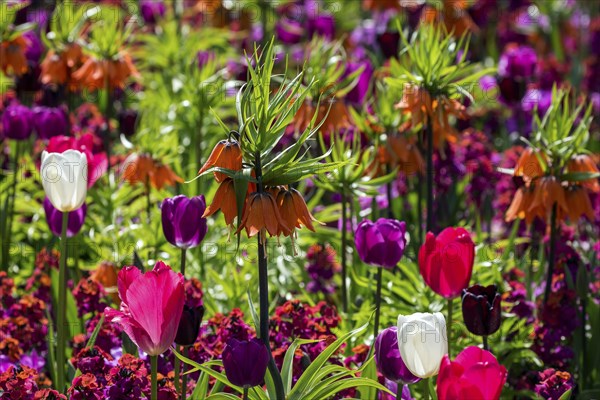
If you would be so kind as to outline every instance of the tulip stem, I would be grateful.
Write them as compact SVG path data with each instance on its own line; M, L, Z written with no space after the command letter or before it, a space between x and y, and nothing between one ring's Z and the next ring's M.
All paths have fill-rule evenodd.
M243 390L243 400L248 400L248 393L249 389L248 387L244 387Z
M392 219L394 218L393 208L392 187L392 181L386 183L386 194L388 205L387 214L387 218ZM386 164L386 174L390 174L390 164Z
M341 260L342 268L341 272L342 276L341 292L342 296L342 309L344 313L348 313L347 282L347 259L346 254L347 240L346 235L347 237L346 229L347 231L347 204L345 192L343 189L341 194L342 198L341 200L342 214L342 221L341 244Z
M550 235L548 267L546 285L544 293L544 297L543 301L542 308L545 308L551 291L552 281L554 271L555 257L555 246L557 230L556 222L557 216L557 203L554 203L551 214L550 225Z
M109 179L109 185L111 181L110 177L111 171L111 132L110 128L111 108L111 97L110 82L108 76L105 80L105 89L106 93L105 99L104 110L105 128L103 138L105 150L107 158L107 175Z
M179 391L181 386L180 383L180 377L181 363L178 357L175 357L174 362L174 382L176 391Z
M453 313L453 299L451 298L449 299L448 300L448 311L447 328L448 350L448 356L451 357L452 353L452 335Z
M19 161L21 154L21 145L20 141L15 141L14 173L10 188L5 199L1 229L2 237L4 241L0 242L2 248L1 250L2 258L0 259L2 271L7 271L10 265L10 241L7 239L12 237L12 227L17 183L18 181Z
M58 390L62 393L65 389L65 345L67 338L65 334L66 324L66 284L67 252L67 238L68 216L68 212L62 212L62 220L60 246L59 284L58 297L57 324L57 352L56 356L57 364L57 376Z
M285 397L282 379L273 357L270 344L269 329L269 304L268 281L268 271L267 258L265 253L266 243L266 237L263 237L263 233L259 232L257 236L258 254L259 290L259 301L260 305L259 326L260 337L268 350L269 356L268 368L274 382L277 399L284 399ZM262 169L260 152L256 152L255 157L255 174L257 181L257 193L264 193L264 188L262 182Z
M429 378L426 378L422 380L423 384L423 399L428 400L430 400L431 399L429 387Z
M375 316L374 325L374 339L377 338L379 331L380 314L381 302L382 280L382 274L383 268L378 266L377 270L376 281L377 281L376 292L375 302L376 302Z
M187 250L186 248L182 248L181 251L181 265L180 270L181 274L185 277L186 258Z
M489 351L488 337L487 335L483 335L482 337L483 341L483 349L487 351Z
M185 373L186 364L184 363L183 362L181 369L182 380L181 387L182 388L181 393L181 398L182 400L186 400L187 394L187 376ZM189 347L187 346L182 346L183 352L183 356L187 358L189 357Z
M157 360L158 356L150 356L151 368L151 400L157 400Z
M432 124L431 117L429 117L426 122L427 148L427 215L426 228L427 232L432 231L433 217L433 150L433 129Z

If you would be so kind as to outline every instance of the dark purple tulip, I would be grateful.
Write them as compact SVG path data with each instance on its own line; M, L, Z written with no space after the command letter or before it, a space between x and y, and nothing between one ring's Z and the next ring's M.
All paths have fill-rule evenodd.
M406 223L395 220L380 218L375 222L368 220L363 220L358 226L355 233L355 244L358 254L362 261L368 264L380 266L388 268L394 268L402 257L406 246Z
M38 106L33 109L34 116L33 123L38 136L41 139L50 139L51 137L68 134L68 122L66 113L60 108Z
M30 137L32 130L32 112L28 107L18 104L12 104L5 109L2 115L2 124L4 136L11 139L20 140L26 140Z
M398 32L393 32L387 31L378 35L377 36L377 41L383 55L386 59L398 56L399 49L400 35Z
M490 335L494 333L499 329L501 320L501 297L495 285L485 287L478 285L474 285L466 289L463 289L462 302L462 311L465 324L468 330L475 335L484 336Z
M161 206L163 231L167 241L173 245L180 248L192 248L198 246L203 239L207 232L207 221L202 216L205 211L206 207L205 199L202 195L190 198L183 195L179 195L172 198L168 198L163 201Z
M397 327L393 326L380 332L375 341L375 361L379 372L388 380L403 384L411 384L419 381L420 379L411 373L406 366L401 357L398 344Z
M61 236L62 224L62 212L58 210L51 204L50 200L46 197L44 200L43 205L45 212L48 225L52 233L57 236ZM80 231L84 223L87 211L87 207L85 203L78 209L68 213L67 237L73 237Z
M201 324L204 313L204 306L195 307L191 307L187 305L184 305L183 313L179 325L174 342L179 345L185 346L189 346L194 344L199 334Z
M536 71L537 63L537 54L533 48L526 46L508 46L507 48L501 56L498 65L498 74L503 77L526 79L532 77Z
M260 340L255 338L248 341L242 341L232 338L228 340L222 355L223 364L227 378L233 384L240 387L251 387L260 385L263 383L269 359L269 352L264 343Z
M140 0L140 9L141 15L143 19L146 24L155 24L158 20L164 16L166 11L166 7L163 1L159 0Z
M119 120L119 124L120 132L124 134L124 135L128 137L132 136L135 132L138 115L137 110L127 109L121 111L118 118Z

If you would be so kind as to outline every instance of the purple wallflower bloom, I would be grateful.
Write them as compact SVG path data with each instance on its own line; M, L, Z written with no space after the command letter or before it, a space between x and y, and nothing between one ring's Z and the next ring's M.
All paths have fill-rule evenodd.
M182 195L179 195L172 198L168 198L164 200L161 207L163 232L167 240L173 245L180 248L192 248L198 246L206 234L207 230L207 225L206 218L202 217L205 211L206 207L205 199L202 195L190 198Z
M416 377L409 371L401 357L398 343L397 326L392 326L380 332L375 341L375 359L378 371L387 379L397 383L408 384L417 382L421 379Z
M357 228L355 234L355 243L358 254L362 261L368 264L391 268L395 267L403 255L406 244L406 223L395 220L380 218L375 222L368 220L362 221Z
M544 399L559 399L564 393L573 388L573 380L569 372L557 371L553 369L547 369L540 373L540 383L535 386L535 392Z
M60 108L38 106L33 109L33 124L39 138L42 139L49 139L52 137L62 135L67 135L68 131L68 122L66 113Z
M227 378L232 383L237 386L244 387L251 387L261 385L264 379L269 359L269 353L266 347L262 341L256 338L249 341L242 341L232 338L228 340L222 355L223 359L223 364Z
M8 138L18 140L24 140L28 139L32 131L32 112L28 107L18 104L13 104L6 107L2 115L2 119L3 135Z
M201 68L205 66L210 62L214 61L214 60L216 56L214 52L212 51L200 51L197 53L197 57L198 67Z
M28 355L23 355L20 360L21 365L25 365L26 366L34 369L40 373L44 367L46 362L44 357L38 354L35 349Z
M61 236L62 222L62 213L53 206L47 196L44 200L43 205L45 212L48 225L52 233L57 236ZM80 208L74 211L70 212L68 216L67 237L71 237L77 234L81 229L85 220L87 209L87 205L84 203Z

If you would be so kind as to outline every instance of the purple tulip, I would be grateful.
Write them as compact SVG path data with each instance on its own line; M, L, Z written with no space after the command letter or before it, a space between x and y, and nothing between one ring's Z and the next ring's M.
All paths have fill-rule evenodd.
M141 15L143 19L146 24L154 24L161 18L165 15L166 11L166 7L163 1L157 0L140 0L140 9Z
M509 77L515 79L525 79L530 78L535 74L537 65L537 54L533 48L526 46L509 46L501 56L498 65L498 74L502 77Z
M198 67L201 68L205 67L207 64L214 61L216 57L215 53L212 51L198 51L197 56Z
M403 384L411 384L419 381L420 379L412 374L408 369L401 357L398 343L397 326L392 326L380 332L375 341L375 360L378 371L388 380Z
M66 113L60 108L39 106L34 108L33 112L34 114L33 119L33 123L38 136L41 139L50 139L51 137L68 134L68 122Z
M51 204L50 200L46 197L44 200L43 205L45 212L48 225L52 233L57 236L61 236L62 224L62 212L58 210ZM67 237L72 237L80 231L84 223L87 211L87 207L85 203L78 209L68 213Z
M23 36L28 41L27 46L25 54L27 59L30 63L36 65L39 61L41 56L44 52L44 46L41 40L38 35L35 31L28 31L23 34Z
M358 254L362 261L368 264L380 266L388 268L394 268L402 257L406 246L406 223L395 220L380 218L375 222L368 220L363 220L358 226L355 233L355 244Z
M333 15L322 14L315 17L316 18L312 18L307 21L308 28L308 32L310 37L316 35L330 40L334 38L335 34L335 20Z
M301 23L297 21L287 18L283 18L278 20L275 26L275 34L278 40L284 44L290 45L299 43L301 41L304 34L304 29Z
M11 139L20 140L26 140L30 137L32 130L32 112L28 107L18 104L14 104L7 106L2 115L2 124L4 136Z
M179 195L172 198L168 198L163 201L161 207L163 232L168 242L177 247L184 249L192 248L198 246L203 239L207 232L207 220L201 216L205 213L206 206L205 200L203 195L190 198L182 195Z
M396 32L387 31L377 35L377 41L383 55L386 59L398 56L400 37L400 33Z
M269 352L264 343L260 340L255 338L248 341L242 341L232 338L228 340L222 355L223 364L227 378L233 384L240 387L251 387L260 385L263 383L269 359Z
M346 98L350 103L357 105L362 105L370 87L370 84L374 71L371 61L366 60L359 62L348 62L344 76L348 76L363 66L364 69L359 76L355 87L347 93Z

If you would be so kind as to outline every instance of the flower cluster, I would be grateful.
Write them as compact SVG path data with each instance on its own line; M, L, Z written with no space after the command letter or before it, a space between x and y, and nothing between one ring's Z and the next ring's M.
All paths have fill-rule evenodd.
M336 286L333 280L335 274L339 273L341 268L337 258L337 252L328 244L313 244L307 251L306 255L307 259L306 270L311 281L307 283L307 290L312 293L318 293L331 294L335 292Z

